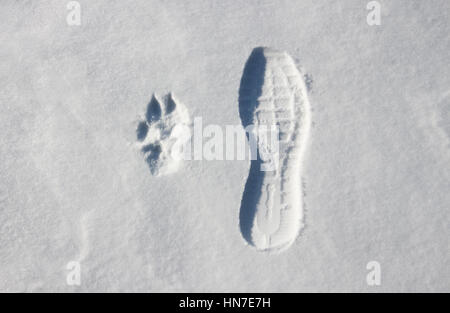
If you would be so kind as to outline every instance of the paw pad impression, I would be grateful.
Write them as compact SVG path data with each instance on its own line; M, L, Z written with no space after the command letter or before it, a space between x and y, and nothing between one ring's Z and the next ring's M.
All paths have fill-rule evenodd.
M172 173L178 170L182 162L183 157L181 148L190 138L190 119L188 111L185 106L176 99L171 92L161 100L155 93L147 107L147 111L143 120L139 122L136 131L137 140L144 158L148 165L152 174L156 176L165 175Z

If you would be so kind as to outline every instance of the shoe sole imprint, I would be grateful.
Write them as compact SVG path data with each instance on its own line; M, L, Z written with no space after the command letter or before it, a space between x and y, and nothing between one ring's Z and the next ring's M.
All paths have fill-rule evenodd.
M239 90L239 112L244 127L253 124L256 129L262 125L277 125L279 130L279 160L273 171L261 171L264 161L261 155L261 151L270 151L266 141L257 139L257 159L251 161L250 171L241 202L240 215L240 228L243 236L249 244L262 251L280 251L289 247L295 240L303 226L303 195L301 177L303 158L309 136L311 124L311 111L304 79L291 57L287 53L268 48L259 47L253 50L245 66Z

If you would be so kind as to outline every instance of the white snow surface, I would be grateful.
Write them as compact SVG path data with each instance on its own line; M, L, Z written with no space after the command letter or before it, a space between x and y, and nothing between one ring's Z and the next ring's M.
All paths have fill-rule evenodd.
M81 26L69 26L66 21L68 1L0 1L0 291L149 291L242 292L352 291L375 292L398 291L450 291L450 65L450 0L380 0L382 17L379 27L366 24L367 1L294 0L232 1L81 0ZM250 161L185 161L179 171L167 176L153 176L137 145L136 129L154 92L162 95L173 92L187 109L192 119L202 117L204 124L239 125L238 90L244 66L253 48L267 46L286 52L296 59L311 80L309 98L313 110L310 142L303 168L305 213L302 233L287 251L277 254L260 253L245 242L239 228L239 210ZM368 286L366 263L377 260L381 266L381 286ZM81 285L69 286L66 281L68 263L74 261L81 264Z

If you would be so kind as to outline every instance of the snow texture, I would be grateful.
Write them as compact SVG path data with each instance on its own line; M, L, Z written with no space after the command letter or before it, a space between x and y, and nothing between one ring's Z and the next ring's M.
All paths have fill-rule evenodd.
M380 26L367 24L367 1L293 0L230 1L80 0L80 25L73 25L73 6L62 0L35 1L1 0L0 11L0 291L216 291L290 292L303 291L351 291L374 292L401 291L450 291L450 191L450 64L450 0L380 0ZM247 60L255 47L272 47L291 56L304 75L312 111L312 124L307 151L301 164L302 232L282 253L264 253L248 244L240 230L240 210L251 161L247 160L190 160L175 164L155 156L158 148L142 152L142 143L155 144L159 140L149 128L163 130L169 121L144 117L154 93L161 96L175 93L177 107L185 106L189 122L200 116L204 125L242 125L239 109L239 87ZM381 284L373 287L366 283L367 265L374 260L381 265ZM70 284L68 278L76 261L80 266L80 284ZM165 100L156 96L161 107Z

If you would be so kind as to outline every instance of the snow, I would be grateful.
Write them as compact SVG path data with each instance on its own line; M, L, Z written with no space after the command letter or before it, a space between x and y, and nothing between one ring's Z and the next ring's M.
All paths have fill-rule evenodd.
M319 0L287 1L146 1L80 0L81 26L67 25L67 1L23 1L3 0L0 5L0 291L328 291L450 291L449 225L450 137L449 0L418 1L381 0L381 26L368 26L366 1L352 0L343 2ZM262 253L245 243L239 228L239 210L249 168L249 160L185 160L179 170L169 175L153 176L137 145L136 130L153 94L166 95L172 91L189 112L190 120L201 117L204 125L241 125L238 103L239 86L245 63L253 49L264 45L286 52L296 59L311 80L309 93L313 123L309 147L303 166L305 215L302 233L287 250L277 254ZM381 286L368 286L366 264L376 260L381 266ZM67 285L68 263L80 262L81 285Z

